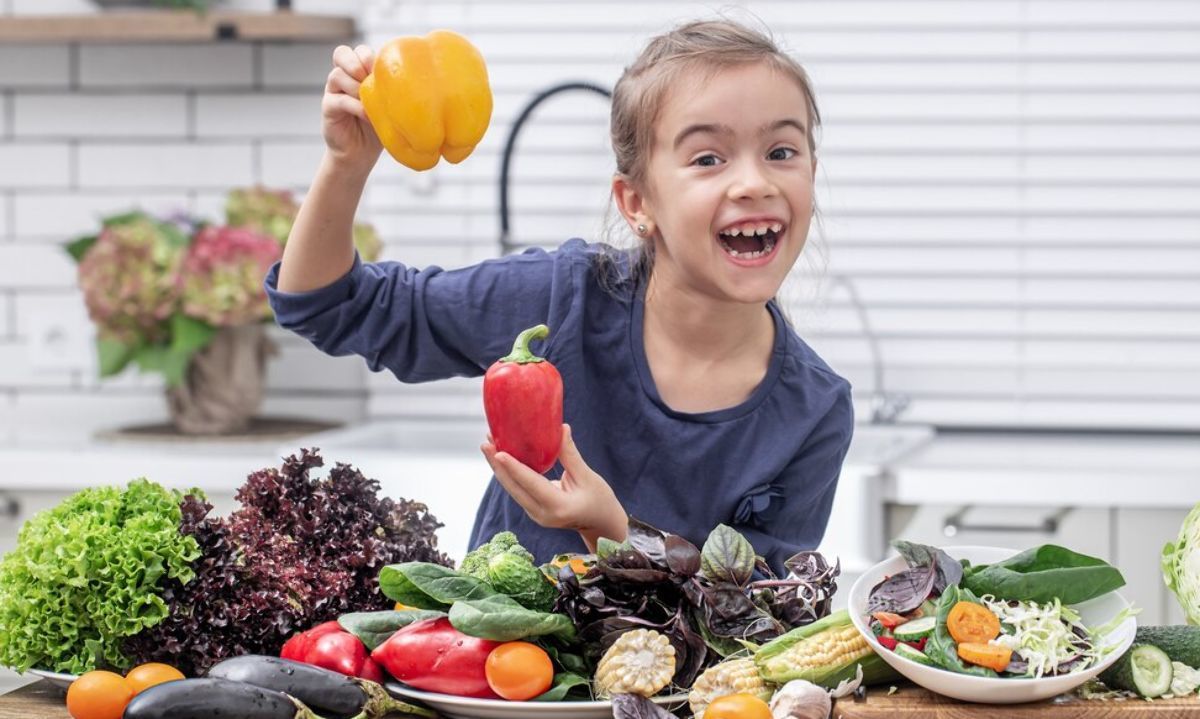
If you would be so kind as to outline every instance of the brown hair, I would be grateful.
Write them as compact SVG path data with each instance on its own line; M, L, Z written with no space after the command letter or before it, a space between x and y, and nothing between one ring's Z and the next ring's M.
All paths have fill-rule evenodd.
M781 50L769 35L731 20L691 21L651 39L633 63L627 67L614 88L611 106L610 131L617 172L645 193L646 170L655 135L655 125L672 87L676 87L681 76L698 70L709 76L721 70L762 61L796 82L803 91L808 107L808 140L810 153L816 154L815 133L820 126L820 116L807 73L799 63ZM653 264L653 246L649 240L644 240L632 259L631 275L635 278L648 276Z

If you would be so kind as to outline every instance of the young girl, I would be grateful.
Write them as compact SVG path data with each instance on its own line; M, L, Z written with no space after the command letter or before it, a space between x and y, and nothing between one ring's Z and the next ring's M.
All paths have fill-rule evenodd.
M494 473L474 523L471 548L508 529L542 562L561 552L591 550L600 536L623 541L630 515L701 545L714 526L725 522L740 531L780 576L787 556L820 544L853 428L850 387L801 340L785 320L773 298L804 247L813 211L817 109L805 71L767 38L734 22L693 22L653 39L614 87L610 128L617 170L611 184L617 206L641 245L628 253L573 238L553 252L533 250L455 270L409 268L396 262L362 263L354 252L350 231L361 191L382 150L358 99L358 88L373 66L371 49L338 47L322 103L327 151L279 263L266 278L277 321L332 355L360 354L374 372L386 368L404 383L483 374L523 329L546 322L552 333L540 352L560 370L565 388L561 465L544 478L487 442L481 448Z

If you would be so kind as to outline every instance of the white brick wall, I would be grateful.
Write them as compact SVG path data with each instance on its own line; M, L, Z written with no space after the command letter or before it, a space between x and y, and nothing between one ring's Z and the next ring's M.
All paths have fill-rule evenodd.
M99 217L136 208L164 214L183 209L219 221L228 189L260 183L304 193L323 151L319 123L320 97L333 46L317 43L267 45L234 43L183 45L0 45L0 439L19 437L46 438L86 434L105 428L165 420L161 378L132 371L102 382L96 375L92 329L76 286L75 265L62 248L64 242L97 229ZM292 334L272 331L281 352L269 363L267 413L346 421L361 419L367 408L365 368L362 359L326 357ZM0 14L91 13L95 7L85 0L2 0ZM357 11L358 3L296 3L297 10L343 14ZM233 8L265 10L271 3L236 1Z

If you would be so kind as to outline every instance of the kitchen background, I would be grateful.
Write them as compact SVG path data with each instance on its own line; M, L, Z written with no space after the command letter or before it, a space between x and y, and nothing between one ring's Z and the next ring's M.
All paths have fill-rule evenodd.
M854 384L861 425L823 550L841 557L848 580L881 557L889 537L1024 547L1052 540L1117 562L1149 622L1179 620L1158 576L1157 554L1200 494L1200 4L1186 0L837 0L716 4L643 0L636 2L294 0L294 12L349 17L369 45L446 26L469 36L486 57L497 102L490 131L472 158L417 175L383 156L359 213L384 239L383 257L419 265L465 265L500 254L497 186L502 149L515 119L538 92L567 80L610 86L647 37L679 21L719 13L767 26L810 70L822 112L819 243L784 295L800 332ZM0 0L0 467L0 550L11 547L21 521L79 487L145 475L170 486L201 485L227 510L244 475L301 446L320 445L330 458L359 464L393 493L423 499L448 525L443 544L457 556L487 472L475 449L483 430L478 379L408 387L367 371L359 358L326 358L299 339L277 331L263 414L344 423L346 428L311 439L231 438L203 441L137 441L111 436L115 428L167 420L161 377L134 372L99 381L92 332L64 241L95 230L100 216L135 207L219 218L229 189L259 184L303 194L321 154L318 105L332 47L352 37L188 42L89 38L87 32L33 40L12 35L22 18L89 16L103 11L88 0ZM607 103L597 93L558 93L536 109L515 143L510 185L513 244L553 246L572 235L628 243L608 205ZM238 0L221 6L235 13L269 12L271 1Z

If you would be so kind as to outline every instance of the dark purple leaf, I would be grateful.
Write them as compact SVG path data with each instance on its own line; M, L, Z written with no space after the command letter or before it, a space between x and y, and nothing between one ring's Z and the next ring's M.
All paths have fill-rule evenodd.
M612 714L615 719L676 719L673 715L655 704L650 699L634 694L617 694L612 697Z
M682 537L674 534L668 534L665 539L666 564L672 574L682 577L692 577L700 570L701 562L700 551L691 543Z
M936 567L927 566L907 569L882 581L873 588L869 596L867 610L872 613L879 611L906 614L918 608L932 592L936 577Z

